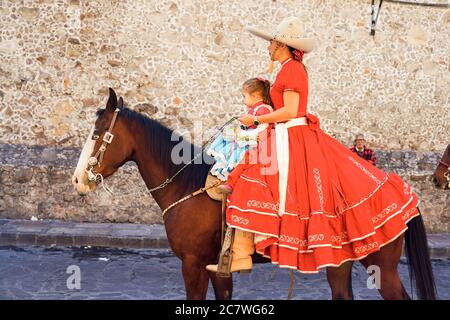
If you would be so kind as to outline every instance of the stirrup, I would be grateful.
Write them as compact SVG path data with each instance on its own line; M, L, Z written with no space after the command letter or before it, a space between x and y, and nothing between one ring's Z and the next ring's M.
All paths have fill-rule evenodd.
M217 277L231 277L231 272L232 253L231 248L234 238L234 228L228 227L226 231L224 240L221 251L219 257L217 273L216 272Z

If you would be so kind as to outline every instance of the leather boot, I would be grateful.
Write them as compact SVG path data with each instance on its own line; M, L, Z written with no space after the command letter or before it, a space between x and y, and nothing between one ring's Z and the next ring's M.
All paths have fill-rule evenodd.
M254 241L254 233L250 232L243 231L239 229L235 229L234 241L232 247L232 255L231 268L230 272L251 272L252 266L252 259L251 255L255 252ZM213 272L217 272L218 268L217 264L213 265L207 265L206 268L209 271Z

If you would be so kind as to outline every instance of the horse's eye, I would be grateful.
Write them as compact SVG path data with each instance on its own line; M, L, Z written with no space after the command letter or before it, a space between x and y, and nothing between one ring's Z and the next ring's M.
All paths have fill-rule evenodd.
M92 140L96 140L99 139L99 133L97 129L95 129L92 136Z

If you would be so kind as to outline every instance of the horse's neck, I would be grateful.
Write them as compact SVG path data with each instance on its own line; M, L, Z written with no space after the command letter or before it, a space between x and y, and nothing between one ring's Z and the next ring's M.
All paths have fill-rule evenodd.
M162 164L161 162L160 155L153 154L144 148L144 141L141 136L140 140L136 140L135 143L133 160L137 165L140 173L148 189L152 189L162 184L167 179L171 177L172 168ZM175 182L173 182L161 189L152 192L153 197L162 210L175 201L174 198L178 196L179 191Z

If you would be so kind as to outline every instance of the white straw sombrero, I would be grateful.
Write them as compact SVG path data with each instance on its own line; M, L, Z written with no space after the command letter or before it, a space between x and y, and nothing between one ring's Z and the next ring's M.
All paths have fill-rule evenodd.
M305 52L306 53L312 51L316 45L315 39L311 38L303 38L300 33L301 27L301 23L299 19L295 17L285 18L276 28L275 31L271 32L260 30L254 27L247 27L246 30L255 35L269 41L271 40L275 40L285 44L291 47Z

